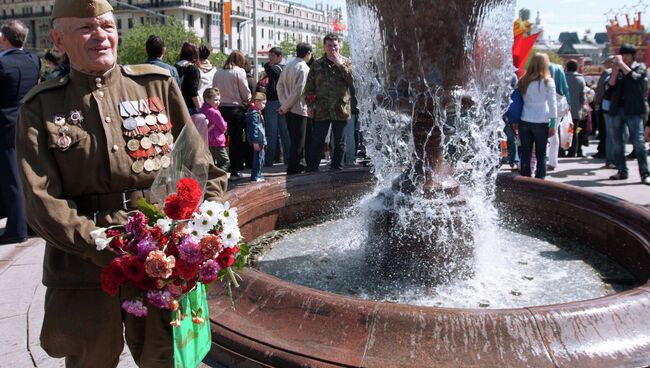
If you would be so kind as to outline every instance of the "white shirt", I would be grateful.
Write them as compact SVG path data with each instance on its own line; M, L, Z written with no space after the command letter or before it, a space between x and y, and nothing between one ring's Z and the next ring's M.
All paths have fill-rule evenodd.
M306 84L309 68L306 63L302 58L295 58L285 66L280 76L276 88L282 111L289 111L301 116L307 116L307 106L305 100L302 96L302 93Z
M546 123L548 124L551 118L557 118L557 105L554 79L548 79L548 85L542 81L535 81L530 83L523 98L524 103L521 118L522 121L533 123Z

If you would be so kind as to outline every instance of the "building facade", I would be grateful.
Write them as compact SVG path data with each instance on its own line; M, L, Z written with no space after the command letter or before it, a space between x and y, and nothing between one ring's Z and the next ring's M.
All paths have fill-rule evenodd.
M156 21L165 23L171 17L181 22L187 29L191 30L206 43L217 49L223 48L226 53L238 48L248 55L254 54L253 29L253 1L256 1L257 39L258 53L262 53L285 40L296 42L308 42L314 44L321 41L324 34L333 31L333 21L342 17L342 9L318 4L314 8L288 1L276 0L230 0L230 34L222 34L222 1L198 0L171 1L167 0L126 0L111 2L115 9L118 32L122 38L133 28L140 24ZM1 0L0 22L11 19L19 19L29 27L30 31L26 47L41 52L53 46L49 38L49 31L51 27L50 18L54 0Z

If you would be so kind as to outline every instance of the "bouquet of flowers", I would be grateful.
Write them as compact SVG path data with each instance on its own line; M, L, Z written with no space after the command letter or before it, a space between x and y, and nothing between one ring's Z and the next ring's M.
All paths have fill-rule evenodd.
M123 301L122 308L128 313L141 317L147 315L148 309L145 300L152 306L174 312L171 324L177 328L186 316L180 313L179 302L200 283L208 286L218 280L225 283L229 290L232 284L238 287L237 276L233 269L240 270L245 266L249 247L239 243L242 239L238 225L237 210L230 207L228 202L223 204L211 201L201 202L202 191L198 182L191 178L182 178L176 183L177 191L165 197L163 212L142 198L138 203L138 211L128 218L126 225L99 229L90 233L99 251L107 247L118 255L101 273L101 286L108 295L117 296L120 286L128 284L143 291L142 298ZM201 311L192 311L192 321L200 325L204 322Z

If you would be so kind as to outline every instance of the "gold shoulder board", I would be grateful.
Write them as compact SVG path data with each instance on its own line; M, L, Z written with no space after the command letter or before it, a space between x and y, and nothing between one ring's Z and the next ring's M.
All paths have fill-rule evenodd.
M149 64L138 64L136 65L122 65L121 67L124 73L129 76L135 76L156 75L160 75L168 77L172 77L168 70L155 65Z
M69 76L65 76L59 78L39 83L32 88L23 98L21 102L23 104L27 102L40 93L49 90L51 90L63 87L67 85L69 80Z

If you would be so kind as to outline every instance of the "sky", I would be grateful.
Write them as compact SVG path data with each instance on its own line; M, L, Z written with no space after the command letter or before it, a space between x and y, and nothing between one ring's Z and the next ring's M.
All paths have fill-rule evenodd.
M649 24L650 16L650 0L645 0L644 6L642 0L516 0L516 9L527 8L531 10L531 18L533 22L539 10L546 37L557 40L559 33L564 31L577 32L581 39L587 29L591 29L592 33L605 32L606 19L605 14L611 10L616 13L623 14L622 8L627 7L633 9L640 8L646 8L647 13L642 14L642 23ZM312 6L318 2L327 3L338 6L345 6L345 0L292 0L299 3ZM619 21L624 22L625 16L619 16ZM432 1L454 1L452 0L428 0ZM628 12L632 19L632 10Z

